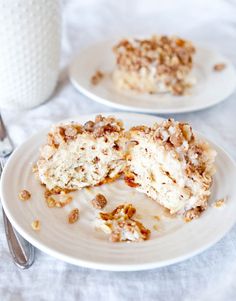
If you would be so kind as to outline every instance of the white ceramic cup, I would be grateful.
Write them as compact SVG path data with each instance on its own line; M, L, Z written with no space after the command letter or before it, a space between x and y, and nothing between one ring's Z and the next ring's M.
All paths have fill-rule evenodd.
M47 100L54 90L57 80L59 72L60 50L60 33L61 29L60 0L0 0L0 108L21 109L31 108L40 104Z

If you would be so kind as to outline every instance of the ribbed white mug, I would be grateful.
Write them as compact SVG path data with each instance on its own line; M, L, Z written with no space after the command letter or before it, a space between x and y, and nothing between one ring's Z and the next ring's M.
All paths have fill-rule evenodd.
M0 108L24 109L31 108L40 104L47 100L54 90L57 80L59 72L60 50L60 29L61 25L60 4L60 0L0 0Z

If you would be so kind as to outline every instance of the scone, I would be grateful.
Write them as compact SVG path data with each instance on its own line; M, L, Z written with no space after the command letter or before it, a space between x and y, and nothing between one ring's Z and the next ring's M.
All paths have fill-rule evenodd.
M116 65L113 74L113 81L116 87L120 90L133 90L142 93L156 93L169 92L175 95L181 95L185 94L186 90L194 84L196 80L190 75L193 65L193 58L195 51L193 44L189 41L184 40L177 37L159 36L154 36L149 39L127 39L121 40L118 44L114 46L113 50L116 57Z
M52 191L63 190L78 190L84 187L97 185L114 180L120 176L126 164L125 157L123 135L124 137L124 130L122 122L112 117L103 117L99 115L95 120L86 122L83 126L77 123L61 124L54 126L48 135L48 143L41 148L40 157L37 163L38 175L41 182L45 185L48 190Z
M193 132L189 124L176 122L171 119L157 124L150 128L145 126L135 127L130 130L128 134L128 138L130 142L129 151L127 158L127 166L125 180L128 185L132 187L136 187L140 192L143 192L169 210L171 214L182 214L189 220L197 216L206 209L214 172L214 160L217 153L205 142L201 141Z

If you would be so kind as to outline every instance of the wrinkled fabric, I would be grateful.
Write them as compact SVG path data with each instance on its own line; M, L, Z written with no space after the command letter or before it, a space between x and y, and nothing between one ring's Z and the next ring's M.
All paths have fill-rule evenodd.
M92 101L82 95L73 88L68 79L67 68L72 58L80 49L110 36L126 36L130 34L146 35L150 33L157 33L176 34L185 37L219 51L236 64L236 2L228 0L180 0L176 1L108 0L64 0L62 4L64 22L63 27L62 50L62 67L58 86L50 101L27 112L1 111L9 132L16 146L20 144L31 135L57 121L73 116L81 114L115 111L115 110ZM94 300L107 300L111 301L130 300L188 301L192 300L205 301L211 300L218 301L236 301L236 226L218 243L206 251L184 262L153 270L138 272L109 272L86 269L65 263L37 250L35 263L29 270L23 271L17 269L12 262L6 243L3 227L2 218L0 218L0 300L6 301L57 300L64 300L68 301L77 300L87 301ZM236 123L235 118L236 104L235 93L224 102L204 111L177 115L170 115L178 120L184 120L190 122L192 126L223 147L236 160Z

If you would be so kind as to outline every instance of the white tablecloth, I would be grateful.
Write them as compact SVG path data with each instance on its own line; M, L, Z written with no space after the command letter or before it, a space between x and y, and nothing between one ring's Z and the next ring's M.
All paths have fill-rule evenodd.
M111 111L109 107L103 106L88 99L77 92L68 81L67 72L67 66L73 56L80 48L99 40L110 35L123 35L139 33L146 34L158 32L170 34L175 33L208 45L213 48L222 52L236 64L236 2L228 0L193 0L164 1L118 0L64 0L63 5L64 26L62 48L62 70L58 87L50 101L39 107L26 112L15 112L3 111L3 115L10 134L15 144L20 144L32 134L56 121L79 114L98 112ZM6 243L1 218L0 221L0 300L6 301L25 300L83 300L87 301L94 300L157 300L170 301L183 300L213 301L225 300L230 301L236 300L236 226L219 242L208 250L197 256L184 262L167 267L148 271L123 273L105 272L76 267L53 258L37 250L35 263L29 270L23 271L18 270L12 263ZM194 127L222 146L236 159L236 94L233 94L227 101L209 109L199 112L172 116L177 119L189 121Z

